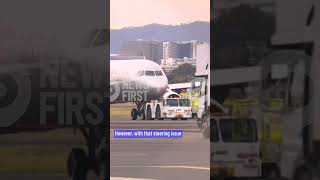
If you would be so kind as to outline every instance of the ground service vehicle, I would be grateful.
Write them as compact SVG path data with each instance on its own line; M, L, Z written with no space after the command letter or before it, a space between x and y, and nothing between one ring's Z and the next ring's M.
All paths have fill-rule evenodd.
M307 128L312 124L309 120L310 115L309 92L308 93L309 81L309 67L310 57L306 55L303 51L291 50L281 50L273 53L265 58L261 64L261 84L259 104L260 104L260 114L265 115L271 112L270 105L272 102L272 89L278 88L271 83L274 81L272 77L276 77L278 82L281 82L286 89L283 95L283 107L277 111L279 119L267 119L263 115L261 127L262 133L261 140L264 145L264 150L261 155L265 158L264 164L264 176L282 176L288 178L292 178L298 167L303 166L305 159L304 159L308 153L309 142ZM281 139L277 147L275 142L271 140L270 135L276 136L275 131L271 135L269 129L272 121L278 121L281 129Z
M259 108L262 113L257 113L261 119L261 114L270 112L268 107L271 102L271 97L270 92L272 88L271 84L273 77L283 79L280 81L286 88L283 101L283 109L278 112L281 118L280 123L282 136L279 148L278 158L271 162L263 162L262 169L266 169L266 165L270 166L267 171L263 170L263 175L268 176L278 175L286 179L319 179L319 175L320 133L319 129L320 125L320 112L318 108L320 107L320 76L319 72L320 68L320 48L319 36L320 26L320 15L319 11L320 5L318 1L283 0L281 1L276 1L276 30L271 42L274 49L280 50L273 53L262 60L261 66L261 84L259 104ZM262 135L261 144L264 140L268 127L262 117ZM290 22L289 19L296 19ZM262 158L266 155L262 153Z
M209 138L210 134L210 119L209 115L210 105L210 46L207 44L202 44L197 47L199 51L197 54L196 74L194 74L194 78L191 82L190 95L192 102L192 111L193 117L197 118L197 123L202 132L204 137Z
M157 100L152 100L151 102L147 102L145 105L145 111L146 119L149 120L158 119L156 120L161 120L165 118L169 118L173 120L179 119L183 119L184 120L192 118L191 105L191 100L188 98L183 98L178 94L170 90L168 90L163 96L161 99Z
M206 76L201 76L203 77L196 77L192 80L191 85L191 91L192 107L192 111L193 117L196 117L197 119L198 126L201 128L202 122L202 118L205 117L208 112L208 104L210 96L208 96L208 81Z
M252 68L242 68L217 71L215 75L223 78L223 73L229 74L233 74L233 77L241 77L241 79L224 80L225 83L243 83L258 82L258 96L256 100L257 104L250 107L251 114L248 117L256 119L258 130L261 155L261 175L268 178L280 176L287 177L292 177L296 168L302 163L304 151L302 146L308 147L308 142L303 140L304 137L307 140L305 129L310 123L308 120L309 107L308 103L309 97L308 93L309 73L309 63L311 58L302 51L292 50L280 50L274 52L262 59L260 65ZM222 82L222 80L216 79L216 82ZM277 102L279 104L274 106Z
M211 123L211 132L210 145L212 150L211 155L211 167L211 176L216 178L235 177L257 177L261 176L261 160L259 155L260 151L260 147L257 133L258 129L254 119L241 118L243 119L226 116L210 116Z
M287 67L284 80L287 90L285 96L284 108L281 115L282 133L281 153L278 166L280 174L283 178L292 179L320 179L319 173L320 135L319 127L320 123L320 112L318 108L320 107L320 74L319 76L320 64L319 62L320 54L319 44L320 16L319 12L320 4L318 1L281 0L276 2L276 32L272 38L272 45L276 48L282 49L282 51L269 56L263 61L262 67L262 86L261 93L262 105L268 104L268 79L269 75L285 72L281 71L273 70L271 64L281 64ZM288 21L288 19L295 19L295 21Z

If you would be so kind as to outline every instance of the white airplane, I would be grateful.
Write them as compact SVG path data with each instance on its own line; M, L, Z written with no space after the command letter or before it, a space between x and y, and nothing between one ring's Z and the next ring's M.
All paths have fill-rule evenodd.
M144 104L149 101L161 98L168 88L168 80L161 66L154 62L149 60L143 59L126 59L122 60L110 60L110 103L134 102L140 115L142 115L142 112Z
M124 102L142 102L160 98L166 91L168 87L168 80L160 65L152 61L144 59L133 59L129 60L110 60L110 90L111 88L110 101L111 103Z

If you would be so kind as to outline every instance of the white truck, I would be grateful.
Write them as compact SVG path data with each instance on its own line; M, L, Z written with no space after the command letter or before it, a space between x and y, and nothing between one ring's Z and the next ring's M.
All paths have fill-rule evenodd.
M192 112L194 117L196 117L197 121L199 127L202 128L203 119L209 111L209 106L208 102L210 102L210 97L208 93L209 89L208 78L207 74L202 76L197 76L193 79L191 83L191 87L190 96L192 100Z
M261 96L263 108L269 101L268 90L268 78L274 74L281 74L285 72L285 84L287 88L281 122L282 132L281 152L277 166L279 174L282 178L299 180L310 179L320 179L320 160L319 156L320 152L320 113L319 109L320 105L320 77L319 73L320 69L320 40L319 36L320 26L319 22L320 20L320 2L316 0L308 0L304 1L296 0L282 0L276 2L276 32L271 40L273 46L282 50L269 56L263 61L262 68L262 87ZM278 64L286 66L286 71L283 70L279 71L272 68L272 64ZM294 18L294 22L289 20Z
M260 155L260 142L258 136L259 129L255 119L247 118L239 118L228 115L228 110L219 103L213 99L211 99L210 118L210 147L211 151L210 156L210 160L211 176L218 179L222 179L225 177L260 177L262 166Z
M210 45L206 43L202 43L197 46L197 58L196 71L194 75L195 77L191 82L190 95L192 102L192 111L193 117L197 119L197 123L199 128L201 129L202 133L205 138L210 138L210 117L209 113L210 107Z
M163 96L160 100L153 100L150 102L146 102L144 110L145 110L145 114L146 120L151 120L158 119L156 120L170 119L174 120L178 119L185 120L192 118L191 104L191 100L188 98L183 98L178 94L170 90L168 90Z
M272 45L280 50L273 53L262 60L261 66L256 69L259 75L251 75L250 77L257 77L260 82L259 99L257 109L255 116L258 121L262 135L260 138L260 143L265 143L264 135L268 128L264 119L261 115L270 111L268 107L271 101L270 91L274 88L269 84L276 79L282 79L280 82L286 87L286 91L284 95L283 109L279 112L281 118L279 123L281 127L281 135L282 139L278 147L273 146L273 150L279 149L279 151L268 151L279 157L270 162L261 162L262 171L261 175L271 178L278 178L275 176L281 176L281 178L299 180L320 179L320 133L319 129L320 125L320 112L318 108L320 107L320 73L319 75L320 65L319 61L320 55L320 40L319 36L320 24L318 23L320 19L320 15L319 11L320 5L319 1L307 0L308 1L292 0L282 0L276 2L276 32L272 39ZM215 144L211 151L218 150L219 145ZM238 149L229 146L229 151ZM232 77L245 77L233 75ZM289 19L296 19L290 22ZM266 154L261 154L263 158ZM213 75L214 79L217 76Z
M259 138L256 143L259 144L260 159L257 159L260 164L258 164L261 170L255 175L271 178L275 178L280 176L288 178L292 178L296 168L300 167L303 163L304 146L308 143L303 141L304 127L311 124L308 120L309 107L305 105L309 98L308 93L306 88L308 83L309 69L309 63L311 58L301 51L293 50L278 50L262 59L259 66L243 68L218 70L213 73L214 77L214 85L225 85L237 83L243 83L247 84L254 81L258 86L256 90L258 95L257 104L250 109L251 113L248 119L255 119L257 124L257 131ZM282 88L282 92L283 108L277 111L270 109L270 105L274 99L274 93L277 88ZM221 141L211 144L212 150L215 151L220 147L232 154L237 153L239 149L235 148L231 145L220 140ZM219 171L229 169L227 175L239 177L252 177L253 174L245 170L241 173L236 173L237 168L231 168L233 173L230 174L230 168L225 168L230 162L226 161L224 166L219 165ZM281 141L275 140L274 136L278 136L278 130L280 131ZM219 164L215 158L212 162L213 166ZM222 129L216 128L219 132L220 137ZM219 125L219 120L215 120L218 127ZM228 159L227 154L223 157ZM233 75L228 77L226 74ZM233 131L231 127L229 130Z
M212 150L210 156L211 157L210 164L211 172L211 176L216 178L233 177L261 177L261 170L260 147L258 136L258 130L255 119L238 118L226 116L211 116L211 132L210 145Z

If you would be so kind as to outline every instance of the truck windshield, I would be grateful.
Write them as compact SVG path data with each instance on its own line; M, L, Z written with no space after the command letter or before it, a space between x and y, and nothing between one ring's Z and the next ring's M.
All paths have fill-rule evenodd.
M244 142L242 143L251 142L256 142L257 140L257 130L255 121L252 119L222 119L219 121L221 132L222 138L224 142Z
M166 103L168 107L171 107L178 106L178 100L176 99L166 99Z
M212 122L210 129L211 132L210 135L211 136L210 139L211 142L218 142L219 138L218 134L218 130L217 123L215 119L211 119L210 122L211 124Z
M188 99L179 99L179 106L184 107L189 107L190 105L190 100Z

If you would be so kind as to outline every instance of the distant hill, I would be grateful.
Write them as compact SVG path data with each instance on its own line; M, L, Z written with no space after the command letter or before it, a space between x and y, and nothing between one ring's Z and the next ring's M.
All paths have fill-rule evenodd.
M210 42L210 23L208 22L197 21L187 24L175 25L171 25L151 24L139 27L133 27L125 28L117 30L111 30L110 38L111 48L111 53L118 53L120 49L122 42L126 40L132 40L141 39L148 40L171 41L180 41L197 40L206 42Z

